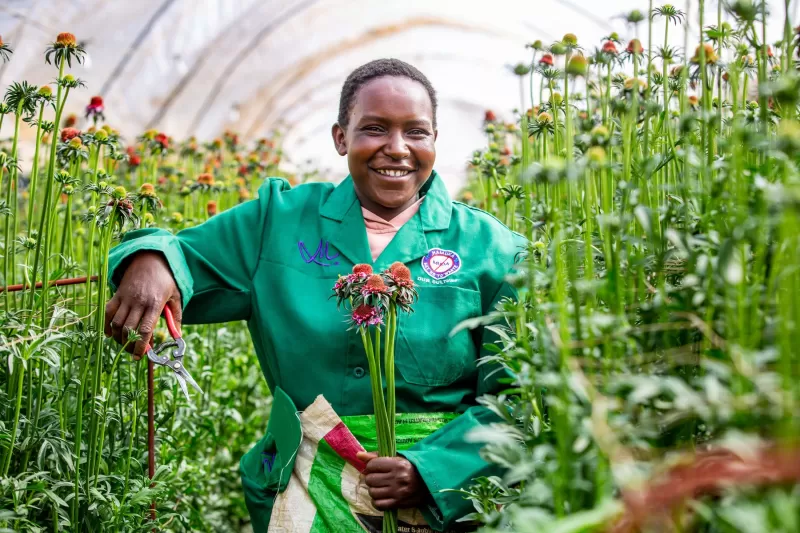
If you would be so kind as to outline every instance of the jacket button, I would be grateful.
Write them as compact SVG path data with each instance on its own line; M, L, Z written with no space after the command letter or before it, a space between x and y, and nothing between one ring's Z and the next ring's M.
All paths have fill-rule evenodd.
M365 375L365 371L364 368L360 367L356 367L353 372L354 376L357 378L361 378Z

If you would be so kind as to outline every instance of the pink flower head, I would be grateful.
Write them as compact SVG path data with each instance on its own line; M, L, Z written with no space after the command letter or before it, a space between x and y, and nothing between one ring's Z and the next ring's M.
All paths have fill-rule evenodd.
M352 319L355 324L359 326L363 326L367 325L371 326L383 324L383 318L378 308L364 304L362 304L352 311Z
M95 96L90 99L90 102L85 111L86 118L92 117L95 121L99 118L104 120L105 118L103 113L104 111L104 103L102 97L99 96Z

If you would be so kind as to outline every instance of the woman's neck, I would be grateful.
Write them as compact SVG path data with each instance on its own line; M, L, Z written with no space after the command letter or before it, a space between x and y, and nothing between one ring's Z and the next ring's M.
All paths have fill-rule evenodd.
M361 196L356 190L356 194L362 207L374 214L389 222L393 220L398 215L403 212L420 199L419 193L416 194L406 202L396 208L388 208Z

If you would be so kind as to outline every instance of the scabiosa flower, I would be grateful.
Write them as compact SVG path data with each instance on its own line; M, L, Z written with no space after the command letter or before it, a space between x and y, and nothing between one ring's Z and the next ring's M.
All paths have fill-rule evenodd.
M0 37L0 57L2 57L4 61L8 61L13 51L8 45L8 44L3 42L2 37Z
M78 118L76 114L72 113L73 114L69 114L65 119L64 118L63 125L65 128L69 128L74 127L77 122Z
M572 76L585 76L588 71L588 67L589 67L587 59L581 55L576 55L571 57L567 65L566 69L568 74Z
M140 188L139 195L142 196L152 197L156 196L155 189L153 185L149 183L144 183Z
M638 55L643 53L643 47L639 39L633 39L627 44L626 50L628 54L636 54Z
M162 150L167 150L169 147L169 139L167 135L163 133L159 133L155 136L154 141L157 143L161 145Z
M547 53L542 55L542 56L539 60L539 65L544 66L552 67L554 64L554 59L552 54Z
M62 129L60 134L60 138L62 142L66 142L80 136L81 134L80 130L70 127Z
M66 32L58 34L55 42L45 51L45 60L50 65L52 57L55 61L55 65L60 67L61 63L65 60L71 68L71 62L74 58L79 64L83 62L85 52L82 46L78 44L75 35Z
M708 65L712 65L716 63L718 59L715 51L713 47L710 43L706 43L701 46L705 57L705 63ZM695 53L691 60L692 64L700 64L700 59L701 47L699 46L695 49Z
M105 120L104 111L104 103L102 97L98 96L93 96L90 100L90 102L85 111L85 116L87 119L91 117L95 125L98 119Z
M383 318L379 309L375 307L363 304L355 308L352 313L351 318L354 324L359 327L381 325L383 324Z
M362 289L362 295L367 296L377 294L387 294L391 291L380 275L372 274L367 278L367 282Z
M602 47L602 52L606 54L614 55L618 55L618 50L614 42L613 42L609 40L604 43Z
M415 286L411 277L411 273L409 268L404 264L400 262L395 262L389 267L388 271L393 280L396 284L411 287ZM466 198L467 193L465 193Z
M366 277L373 274L373 270L371 266L367 264L357 264L352 268L352 273L357 275L361 277Z

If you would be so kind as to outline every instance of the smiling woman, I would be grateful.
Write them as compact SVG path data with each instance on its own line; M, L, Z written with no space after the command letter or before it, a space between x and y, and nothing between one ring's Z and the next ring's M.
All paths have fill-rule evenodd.
M436 155L436 98L435 91L426 77L415 68L401 61L388 59L369 63L355 70L346 80L342 93L339 121L331 129L338 154L348 156L348 164L358 198L364 208L389 221L416 201L418 191L430 176Z
M449 335L464 320L487 314L502 298L515 297L515 291L505 280L526 240L481 210L451 201L441 177L434 171L436 131L436 93L426 77L412 66L390 58L366 64L352 73L343 86L338 121L331 129L337 153L347 157L350 175L337 186L330 183L307 183L291 189L284 179L270 178L255 198L176 235L154 228L129 232L110 255L110 281L117 290L106 309L106 333L124 344L128 330L138 329L144 336L132 349L140 357L162 308L169 304L178 323L206 323L247 320L262 370L275 399L265 436L240 462L248 510L256 533L277 530L290 532L372 530L384 510L400 510L399 519L407 525L427 524L437 530L470 530L469 524L455 523L472 510L472 504L455 491L469 486L474 478L501 473L479 456L480 445L464 441L465 433L498 418L476 402L480 395L501 390L499 368L476 364L495 335L484 327ZM357 331L342 331L342 315L334 305L323 304L339 273L359 266L380 273L396 262L405 265L418 288L419 300L412 313L398 322L396 364L396 406L399 420L439 420L416 427L396 457L379 457L362 448L359 455L343 453L334 458L336 475L318 485L311 448L324 451L321 441L307 442L305 423L321 395L348 431L369 448L375 437L363 433L365 419L374 414L370 379L364 379L366 355ZM362 474L349 498L344 473L350 466ZM305 491L298 499L286 485L298 478ZM314 259L303 243L319 243ZM297 419L296 412L306 410L306 418Z

